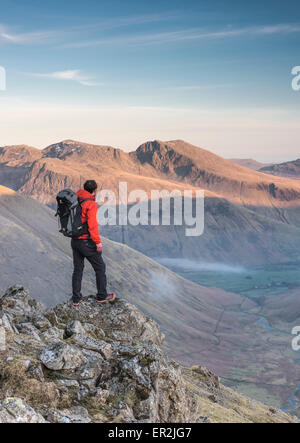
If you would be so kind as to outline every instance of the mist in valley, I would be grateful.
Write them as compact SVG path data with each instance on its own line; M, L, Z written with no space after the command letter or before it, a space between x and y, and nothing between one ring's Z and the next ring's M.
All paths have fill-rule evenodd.
M215 262L193 261L193 260L178 258L155 258L156 261L165 266L172 269L185 271L198 272L210 272L233 273L240 274L248 272L247 268L240 266L234 265Z
M151 289L149 293L150 296L156 299L166 300L167 299L174 296L178 292L176 289L176 284L168 274L160 272L151 272L150 287Z

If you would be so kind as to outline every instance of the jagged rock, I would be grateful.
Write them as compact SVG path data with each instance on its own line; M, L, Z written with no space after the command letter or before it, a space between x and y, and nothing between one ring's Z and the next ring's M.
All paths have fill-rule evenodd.
M105 338L105 334L103 330L101 328L97 327L90 323L83 323L84 330L89 334L90 334L98 338Z
M7 331L18 334L18 332L17 328L13 325L13 321L11 316L3 311L0 311L0 325L2 325Z
M17 325L17 328L21 334L23 334L31 336L36 340L39 341L41 340L39 335L39 331L32 323L26 322L28 323L22 323Z
M100 370L99 367L95 366L94 367L90 366L91 367L84 367L80 373L78 373L78 380L82 381L83 380L87 380L91 381L88 383L91 384L94 386L95 386L96 380L99 375Z
M63 324L71 321L78 320L83 323L89 323L109 334L118 333L118 340L123 341L139 341L148 340L160 345L163 343L164 337L156 323L142 313L134 306L122 300L118 300L113 304L96 305L94 297L89 297L75 310L71 303L65 303L57 306L54 310L56 316L60 319Z
M12 415L7 412L2 406L1 401L0 404L0 424L5 423L12 423L13 418Z
M142 420L169 422L182 422L197 421L198 413L197 403L188 390L181 373L179 366L169 361L164 357L160 348L154 343L148 342L138 345L119 345L108 360L104 362L101 376L98 386L109 391L113 405L119 409L119 403L116 405L116 399L132 407L135 419Z
M43 315L36 317L33 320L33 322L34 326L40 330L42 330L49 329L51 326L51 324L49 320Z
M8 289L6 293L1 297L0 302L0 309L9 313L13 316L22 318L30 320L36 316L40 315L45 309L42 304L30 298L29 292L21 286L17 285Z
M108 390L102 389L97 387L95 395L95 399L96 401L99 406L103 406L106 402L110 394Z
M27 372L28 372L29 375L34 378L41 382L43 382L45 381L44 374L42 368L40 364L39 364L32 367L30 366Z
M220 378L208 369L204 367L200 366L193 366L192 365L191 370L196 373L202 378L211 386L215 388L219 388L220 386Z
M87 389L89 395L95 396L94 395L96 391L95 384L95 378L87 378L89 379L81 380L80 383L80 388L83 389Z
M85 332L85 330L83 326L80 321L76 320L72 321L70 321L67 325L65 331L65 333L67 337L71 337L76 334L84 334Z
M0 402L0 423L46 423L45 419L25 402L19 398L10 397Z
M49 310L44 313L45 318L54 326L58 326L58 322L55 312L53 310Z
M48 346L44 347L39 357L42 362L48 369L57 370L73 370L78 368L87 362L87 360L79 349L73 346L60 342L55 342Z
M77 380L59 379L58 381L57 379L57 384L59 387L72 388L78 388L79 390L79 382Z
M96 423L105 423L109 421L109 419L106 414L102 413L96 413L93 417L93 422Z
M83 348L82 351L83 354L87 360L87 364L84 365L84 367L77 371L76 374L77 379L81 382L86 381L90 386L95 387L100 373L101 375L103 359L101 355L97 352L89 350Z
M91 337L85 333L85 334L79 333L81 334L76 334L72 336L72 341L76 343L75 344L80 346L86 349L96 351L94 352L99 352L104 358L108 358L111 354L112 350L112 348L111 344L104 342L106 341L100 340L96 340Z
M91 418L88 412L85 408L78 406L71 407L73 408L63 410L51 409L49 411L47 417L48 420L53 423L91 423Z
M135 417L132 408L130 408L127 404L119 405L120 406L122 406L120 408L113 411L112 411L111 415L115 416L114 417L112 421L116 423L134 423L138 422Z
M60 329L56 327L51 327L45 331L41 334L41 336L44 341L57 340L63 340L64 336L64 330Z
M2 326L0 326L0 351L5 351L6 349L6 332L4 327Z
M86 399L90 397L90 389L86 387L82 386L81 386L80 390L77 393L77 397L78 401L83 401L88 400Z
M65 329L65 333L66 337L72 337L77 336L82 337L87 335L87 334L92 337L96 337L97 339L101 338L105 338L105 334L103 330L100 328L90 323L86 323L86 322L82 324L79 320L74 320L69 322L68 323Z

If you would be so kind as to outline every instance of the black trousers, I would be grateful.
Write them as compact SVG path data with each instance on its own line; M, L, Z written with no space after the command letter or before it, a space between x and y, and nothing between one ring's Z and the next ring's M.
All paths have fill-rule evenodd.
M82 298L81 289L85 257L90 262L96 274L97 292L97 297L100 301L107 297L107 289L106 266L102 257L102 253L97 252L96 244L92 240L72 239L71 246L72 246L73 254L74 270L72 279L73 301L76 302Z

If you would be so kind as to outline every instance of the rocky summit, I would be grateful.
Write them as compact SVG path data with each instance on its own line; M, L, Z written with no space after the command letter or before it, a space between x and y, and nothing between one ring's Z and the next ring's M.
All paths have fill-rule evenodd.
M222 386L218 377L203 367L183 368L163 354L162 347L164 337L156 323L126 301L119 299L109 304L97 305L93 296L89 297L76 309L68 301L49 310L38 302L30 298L28 291L20 286L13 286L0 299L0 423L94 423L151 422L157 423L178 422L297 422L297 419L282 412L243 397Z

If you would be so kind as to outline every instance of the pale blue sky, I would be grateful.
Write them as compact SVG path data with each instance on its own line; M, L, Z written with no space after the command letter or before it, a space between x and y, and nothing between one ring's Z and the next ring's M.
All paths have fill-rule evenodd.
M0 29L0 65L7 70L7 91L0 91L0 145L24 143L42 147L62 139L71 138L101 144L109 144L131 150L148 139L184 139L227 157L254 157L260 160L277 161L299 157L300 115L300 93L291 89L291 68L300 64L300 7L297 1L269 1L265 2L217 1L131 1L43 1L1 0Z

